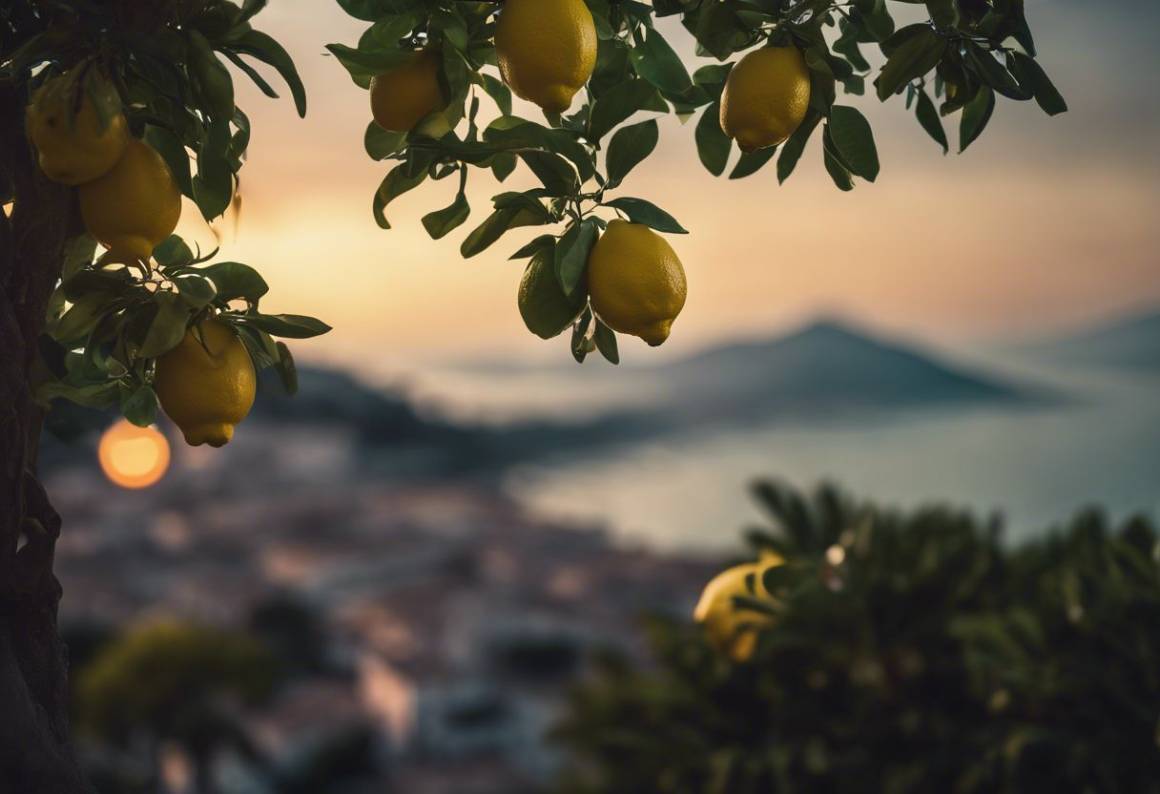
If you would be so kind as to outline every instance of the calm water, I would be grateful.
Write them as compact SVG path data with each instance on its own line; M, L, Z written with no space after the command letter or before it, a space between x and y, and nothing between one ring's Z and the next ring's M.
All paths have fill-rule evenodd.
M1011 539L1035 533L1086 505L1102 504L1114 517L1137 511L1160 515L1160 377L1100 372L1064 372L988 357L989 368L1057 388L1075 399L1067 405L1038 409L975 409L895 415L841 425L783 426L688 433L514 471L508 479L509 490L536 511L553 517L601 521L626 541L670 548L719 548L737 544L740 529L761 519L746 493L754 477L775 476L806 487L824 478L836 480L854 493L898 506L942 500L984 512L998 510L1007 517ZM601 406L647 403L657 386L645 376L626 370L621 381L535 373L535 389L521 388L520 375L448 375L443 390L435 380L425 385L428 395L471 394L452 409L501 419L506 413L599 414ZM541 410L527 400L533 393Z

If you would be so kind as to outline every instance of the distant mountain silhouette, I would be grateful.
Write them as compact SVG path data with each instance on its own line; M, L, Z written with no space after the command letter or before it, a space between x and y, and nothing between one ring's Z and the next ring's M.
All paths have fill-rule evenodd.
M716 347L663 367L660 372L672 383L673 402L681 413L704 418L763 419L786 415L833 415L865 409L898 409L950 403L1020 401L1031 397L1031 391L941 362L932 355L904 345L875 338L845 322L826 319L775 339L734 343Z
M1101 367L1160 372L1160 308L1123 317L1074 333L1021 346L1022 351L1062 363L1070 363L1083 366Z

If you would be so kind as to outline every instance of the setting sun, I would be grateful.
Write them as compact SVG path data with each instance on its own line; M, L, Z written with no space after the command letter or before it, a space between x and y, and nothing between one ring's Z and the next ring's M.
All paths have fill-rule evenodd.
M146 488L158 482L167 470L170 462L170 449L166 437L153 427L140 428L125 420L120 420L109 428L102 436L98 452L100 465L107 477L115 484L125 488L134 489Z

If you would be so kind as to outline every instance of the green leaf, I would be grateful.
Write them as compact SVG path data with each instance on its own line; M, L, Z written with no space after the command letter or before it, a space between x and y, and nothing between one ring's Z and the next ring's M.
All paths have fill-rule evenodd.
M949 143L938 112L933 102L923 88L918 92L916 107L916 117L923 128L942 148L945 155L949 150Z
M296 365L289 348L284 342L278 341L275 348L279 354L278 362L275 366L286 393L292 396L298 392L298 377Z
M777 172L779 184L783 183L791 175L799 160L811 135L821 121L822 117L817 111L811 109L803 121L782 147L777 166Z
M406 143L407 132L394 132L385 130L372 120L368 125L364 137L364 146L367 153L373 160L382 160L402 150Z
M932 29L925 27L908 38L892 53L875 82L879 99L884 101L913 79L923 76L938 64L946 50L947 42Z
M974 98L964 107L960 124L960 154L964 151L984 130L992 115L995 105L995 96L990 87L984 85L980 87Z
M664 92L680 93L691 87L692 83L684 64L660 33L655 29L649 29L643 41L630 49L629 56L638 74Z
M214 284L211 280L200 274L193 274L175 277L174 283L182 299L193 309L199 309L203 308L212 302L216 296L216 289Z
M152 256L162 268L175 265L185 265L191 263L194 258L192 251L180 236L174 234L155 247Z
M172 131L155 125L147 125L144 134L144 138L164 159L183 194L193 198L193 189L189 155L184 145Z
M855 108L846 106L834 105L831 110L831 115L827 126L832 140L843 161L854 174L873 182L878 175L880 166L871 128L864 116Z
M211 118L232 119L234 112L234 90L232 78L228 70L217 58L208 40L196 29L188 28L187 32L189 43L190 65L206 110Z
M248 313L243 315L235 315L236 319L278 337L301 339L315 337L326 333L332 328L318 319L306 316L287 314L268 315L253 313Z
M372 208L377 224L384 229L391 229L390 224L385 215L385 208L389 203L400 195L413 189L423 182L429 173L425 170L421 170L413 174L409 173L408 165L404 163L393 168L382 181L374 196Z
M85 338L101 318L108 310L107 308L111 301L111 296L107 293L93 293L81 297L68 309L55 325L52 330L53 337L63 345L68 346Z
M306 100L305 89L291 57L281 45L271 37L259 31L251 29L240 37L230 41L229 47L238 52L250 55L274 67L289 86L299 116L304 118L306 111Z
M657 110L667 113L668 106L660 97L655 86L642 79L631 79L616 84L595 100L590 113L586 136L593 142L597 142L611 130L640 110Z
M434 239L439 239L465 222L470 213L470 206L464 193L460 190L452 204L445 208L424 215L421 221L430 236Z
M359 20L374 22L384 13L384 9L382 0L337 0L342 9L349 15Z
M194 200L206 220L211 220L223 214L233 201L234 175L229 157L230 129L228 121L219 119L211 123L202 141L197 157L198 171L192 182Z
M574 323L570 344L570 348L574 358L579 363L583 363L588 353L595 349L595 342L587 335L593 319L593 314L589 306L585 306L581 315Z
M484 250L494 243L508 230L521 226L542 225L550 221L550 217L545 211L539 214L528 208L506 208L496 210L479 226L471 232L461 245L461 255L465 258L471 258Z
M706 169L715 176L719 176L724 172L732 146L732 141L721 128L719 119L720 111L720 103L714 102L706 107L699 120L695 132L695 139L700 160Z
M509 88L500 80L489 74L480 74L483 88L495 102L502 116L510 116L512 112L512 94Z
M598 229L595 218L589 217L576 224L572 224L561 238L555 248L553 260L555 273L565 295L572 297L578 292L587 293L582 287L585 283L587 263L591 249L598 236Z
M517 162L517 158L509 152L502 152L491 158L491 169L497 181L502 182L515 170Z
M268 286L264 279L253 267L237 262L220 262L201 269L201 273L212 281L216 288L218 301L228 301L242 299L255 303L268 292Z
M152 387L148 385L143 385L133 391L123 390L120 407L122 415L131 423L140 427L148 427L156 421L158 406L158 398Z
M413 55L413 50L401 48L395 45L371 49L353 48L340 44L327 44L326 48L359 83L358 78L369 78L391 70L406 63Z
M540 180L547 190L547 195L554 196L570 196L575 194L579 188L577 176L572 166L563 157L548 151L527 150L518 152L518 156Z
M620 361L616 336L612 329L597 318L595 330L593 337L596 347L605 359L614 365L618 365Z
M546 234L538 236L528 243L523 246L509 257L509 261L520 259L532 256L545 247L554 249L557 240L556 235Z
M854 184L849 171L836 154L832 150L827 134L823 139L826 144L823 148L824 164L835 185L842 191L849 191L853 189Z
M993 54L973 43L967 43L967 53L970 63L974 65L976 74L989 86L1003 95L1016 99L1029 99L1032 92L1025 91L1007 69L997 61Z
M1034 59L1018 52L1012 51L1008 53L1009 62L1015 75L1024 86L1031 89L1038 104L1049 115L1053 116L1066 112L1068 108L1066 102L1042 68Z
M506 116L494 120L485 130L483 136L485 141L499 145L514 151L527 150L544 150L561 155L571 161L579 173L582 182L592 178L595 172L592 156L577 140L573 134L565 130L553 129L516 117Z
M558 335L571 324L585 304L586 296L583 291L577 291L571 299L564 293L556 276L551 253L548 249L541 249L533 257L525 269L518 292L518 305L521 316L527 328L534 334L544 339L550 339Z
M654 151L659 139L658 126L656 120L649 120L619 129L612 138L609 144L606 157L606 165L610 187L618 185L633 168L645 159Z
M732 180L744 178L757 172L777 154L777 147L772 146L742 154L728 178Z
M176 294L168 292L158 292L153 298L156 309L137 354L142 358L154 358L176 347L184 338L191 315L190 307Z
M603 203L606 206L621 210L632 222L646 225L658 231L684 234L689 233L673 217L650 202L642 199L629 197L622 197Z
M960 18L956 0L925 0L925 4L932 20L938 28L947 29L953 28L958 25Z

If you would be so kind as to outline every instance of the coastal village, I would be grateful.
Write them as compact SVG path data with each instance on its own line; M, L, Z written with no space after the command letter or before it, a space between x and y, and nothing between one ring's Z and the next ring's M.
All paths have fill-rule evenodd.
M602 649L643 656L642 615L689 614L701 587L718 563L663 555L618 544L601 528L555 525L527 514L487 478L384 477L392 452L367 448L339 425L295 425L256 422L220 453L174 445L174 464L163 481L149 490L119 490L83 454L51 473L49 486L66 525L58 545L57 569L63 585L62 627L102 627L111 631L153 620L173 619L248 632L255 614L289 602L317 623L317 647L305 649L315 659L281 659L297 669L265 704L240 709L239 719L256 745L261 764L228 752L213 759L214 786L225 794L274 794L306 767L324 768L328 757L360 756L340 762L344 777L312 791L492 794L539 791L560 768L560 752L546 737L561 712L571 685L586 673L592 654ZM160 770L168 794L194 793L188 762L175 747Z

